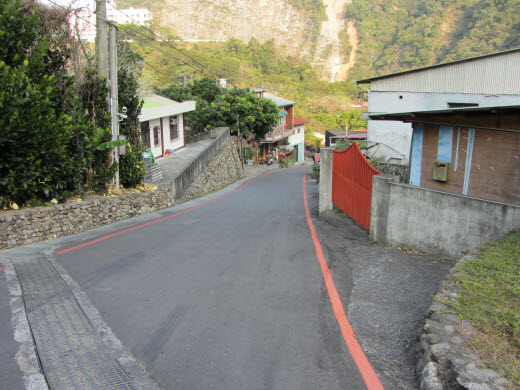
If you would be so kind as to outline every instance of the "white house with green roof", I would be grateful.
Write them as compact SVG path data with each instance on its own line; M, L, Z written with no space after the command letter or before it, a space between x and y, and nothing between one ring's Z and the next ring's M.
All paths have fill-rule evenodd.
M184 114L196 110L196 101L187 101L180 103L154 94L143 96L144 103L139 119L141 126L141 135L144 146L152 152L155 158L163 156L169 152L173 152L185 146L184 121Z

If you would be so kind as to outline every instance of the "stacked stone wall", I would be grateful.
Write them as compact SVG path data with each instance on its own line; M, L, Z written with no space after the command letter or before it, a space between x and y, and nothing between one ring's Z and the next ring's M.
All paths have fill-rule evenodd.
M172 206L173 201L170 189L166 186L161 186L155 192L127 194L116 197L97 198L78 202L66 203L48 207L37 207L28 209L4 212L0 213L0 249L32 243L82 232L92 228L123 220L129 218L149 213Z
M489 369L477 354L473 352L469 346L476 336L473 326L469 320L460 320L453 310L453 305L458 296L461 287L454 276L458 271L459 267L474 256L468 255L461 259L451 271L449 276L440 284L438 291L428 311L428 315L422 330L422 334L417 345L418 358L415 369L420 385L420 390L478 390L505 390L510 388L511 384L494 370Z
M181 200L185 200L221 189L243 178L244 174L243 168L240 161L236 145L229 143L197 177L184 194L182 195Z

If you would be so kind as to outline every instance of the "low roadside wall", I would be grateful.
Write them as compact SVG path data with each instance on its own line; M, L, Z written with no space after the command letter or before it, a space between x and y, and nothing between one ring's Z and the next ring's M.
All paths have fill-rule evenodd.
M173 202L170 189L163 185L154 192L129 194L111 198L107 197L87 200L80 202L65 203L47 207L38 207L21 210L9 211L0 213L0 249L32 243L82 232L92 228L157 211L172 206Z
M520 228L520 206L475 198L400 184L397 176L382 174L373 177L370 239L381 243L412 248L416 250L449 258L456 259L479 248L479 247L495 238L500 237Z
M230 128L219 128L211 129L211 138L215 139L210 146L199 155L196 159L174 178L172 182L168 186L171 191L172 197L176 200L180 198L197 177L211 162L221 151L224 147L230 143Z

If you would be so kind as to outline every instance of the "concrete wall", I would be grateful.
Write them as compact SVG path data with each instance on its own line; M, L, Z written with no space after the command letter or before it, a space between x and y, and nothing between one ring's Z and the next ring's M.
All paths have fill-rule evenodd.
M520 206L474 198L440 191L430 190L408 185L399 184L396 176L381 174L373 177L371 221L371 239L381 243L406 247L452 259L456 259L478 248L488 242L520 228Z
M197 177L212 161L220 152L231 141L229 128L216 128L211 130L212 136L215 139L209 147L198 155L196 159L174 178L172 182L168 186L170 187L172 195L175 200L179 199L189 186L194 182Z
M332 182L333 160L333 148L325 147L320 148L320 171L319 194L319 212L320 214L325 211L333 210L332 195Z
M167 149L176 150L181 148L185 146L184 129L184 115L179 113L178 118L178 137L172 141L170 138L170 125L169 123L170 117L161 118L162 124L164 144L164 150L166 151Z

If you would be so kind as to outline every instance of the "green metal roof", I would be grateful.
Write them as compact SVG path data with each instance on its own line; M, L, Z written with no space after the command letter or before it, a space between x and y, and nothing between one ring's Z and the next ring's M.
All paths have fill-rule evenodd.
M292 101L273 95L266 93L263 94L264 98L268 99L274 102L279 107L285 107L295 105L296 103Z
M144 96L143 97L144 100L143 109L158 107L169 105L177 103L177 102L158 95L152 94Z

